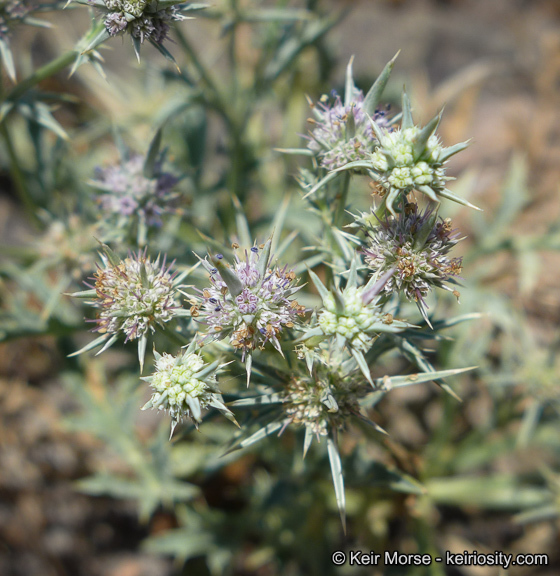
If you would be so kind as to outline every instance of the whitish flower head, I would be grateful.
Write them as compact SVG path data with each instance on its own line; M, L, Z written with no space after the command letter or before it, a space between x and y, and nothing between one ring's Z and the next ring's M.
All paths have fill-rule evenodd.
M117 226L122 226L129 222L132 217L142 219L148 225L161 225L161 215L171 210L171 202L178 196L172 192L178 181L177 177L162 170L162 161L155 164L152 177L147 177L144 172L145 159L143 155L136 154L114 166L96 169L96 179L89 183L99 191L97 199L103 213L102 218L117 222Z
M305 308L291 298L299 289L295 273L286 267L281 268L270 266L270 240L266 245L245 250L241 258L235 253L235 261L232 266L225 263L223 256L219 254L211 258L211 263L204 259L203 264L210 274L211 286L200 292L191 310L192 315L199 321L208 325L207 337L217 339L227 338L231 345L243 352L243 359L255 349L264 347L269 341L279 351L281 351L279 338L284 328L293 328L298 317L305 313Z
M180 0L172 4L166 2L164 7L156 0L103 0L107 14L104 25L111 36L127 33L142 43L147 39L159 45L167 38L170 27L169 22L184 19L176 5L185 3Z
M319 362L314 371L313 375L292 376L283 395L283 410L290 423L296 425L304 425L309 436L314 436L319 440L331 431L344 428L349 418L360 414L359 398L365 395L368 390L362 377L355 378L360 374L343 376L336 371Z
M313 106L314 118L308 120L312 125L309 135L308 148L312 150L318 158L320 164L329 170L333 170L351 162L366 159L375 149L378 143L370 121L363 108L364 96L362 92L356 89L352 101L345 105L340 96L333 91L333 99L329 101L328 96L323 96L318 104ZM386 111L376 110L373 117L379 125L387 127Z
M173 318L175 310L178 306L174 296L176 292L173 283L174 276L170 274L170 267L166 267L165 258L160 265L159 257L152 263L143 252L131 255L120 263L113 261L106 255L102 255L103 267L99 267L94 275L96 298L92 303L99 311L96 321L97 326L94 330L104 334L114 335L124 332L127 341L141 338L154 331L157 325L161 326Z
M156 363L153 375L142 380L149 382L153 390L152 397L142 409L153 408L168 411L172 419L172 431L176 424L185 417L192 419L196 426L202 421L202 411L210 407L216 408L231 420L235 421L231 412L224 405L216 383L216 375L223 366L216 362L207 365L199 354L192 352L192 346L175 357L166 353L162 355L155 352Z
M435 134L429 137L424 150L420 155L415 150L415 143L421 130L415 126L404 130L384 131L383 145L377 147L371 158L373 167L381 176L380 182L385 189L397 189L405 194L422 186L428 185L436 192L444 189L446 181L445 172L439 159L443 154L444 149Z
M387 194L386 205L390 213L395 214L393 206L397 199L404 197L414 190L424 193L434 202L439 202L441 198L446 198L470 207L477 208L446 189L446 182L451 179L446 176L444 165L450 157L466 148L468 143L460 143L448 148L443 147L435 133L441 116L434 117L425 127L421 128L413 124L408 97L403 93L403 112L401 128L389 131L386 127L373 122L373 128L379 144L369 158L373 171L377 174L376 179L382 190Z
M367 233L369 241L363 251L367 265L378 278L391 270L395 271L384 285L383 292L387 294L402 292L408 299L416 302L424 315L426 307L424 299L434 287L453 290L444 283L460 274L462 258L450 258L449 253L459 240L458 233L452 229L450 219L436 221L436 213L426 211L420 214L416 204L407 204L404 211L396 217L391 216L370 229Z
M366 351L372 343L372 335L376 333L381 326L394 324L391 314L385 314L374 300L365 304L365 295L366 287L349 286L344 291L340 291L336 295L331 292L323 300L324 308L318 318L319 326L325 335L342 337L352 348L362 351Z
M392 271L379 278L372 277L366 285L358 287L358 258L354 258L347 276L345 289L335 285L331 290L327 290L317 275L310 270L309 274L319 292L323 302L323 308L319 314L317 324L310 327L300 339L301 343L313 345L326 339L332 339L340 353L345 347L352 353L360 368L373 387L373 381L364 354L370 347L376 335L386 332L391 333L399 332L411 325L399 320L395 320L391 314L384 312L382 299L380 292Z

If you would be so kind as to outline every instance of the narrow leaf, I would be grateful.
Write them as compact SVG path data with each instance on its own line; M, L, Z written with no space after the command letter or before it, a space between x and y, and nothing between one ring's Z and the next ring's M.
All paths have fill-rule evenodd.
M327 439L327 446L331 470L335 492L338 507L344 531L346 534L346 516L345 503L344 482L340 455L336 444L333 438L330 435Z
M371 116L373 116L378 106L383 92L388 81L396 60L400 51L399 51L384 68L368 92L364 100L363 107L364 111Z

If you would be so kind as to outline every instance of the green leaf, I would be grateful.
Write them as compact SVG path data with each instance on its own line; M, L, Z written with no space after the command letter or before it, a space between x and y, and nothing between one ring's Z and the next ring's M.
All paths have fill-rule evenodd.
M249 407L261 405L275 404L283 402L284 395L279 393L274 393L276 394L271 394L254 397L246 398L239 399L228 403L228 406L235 407Z
M413 146L414 152L414 158L416 161L421 158L425 151L427 146L428 140L435 132L441 120L443 109L439 114L432 119L415 137Z
M476 369L478 367L474 366L465 368L445 370L426 373L417 373L404 376L396 376L379 378L375 380L375 387L387 390L395 388L413 385L437 380Z
M344 482L341 461L337 445L335 439L329 435L327 438L327 447L333 482L334 486L337 504L339 511L344 532L346 533L346 510L345 501Z
M156 164L160 151L161 144L162 140L162 132L163 128L161 126L156 132L149 146L148 152L146 158L144 162L143 171L144 176L149 179L153 179Z
M363 109L368 115L373 116L379 104L383 92L388 81L396 60L400 52L400 50L384 68L368 92L364 100Z
M414 126L411 109L411 105L410 100L406 92L403 87L402 100L402 114L401 129L404 130L411 128Z
M85 346L79 350L68 355L68 357L72 357L76 356L93 349L99 346L109 339L109 334L105 334L95 339Z
M16 75L15 66L11 49L8 41L4 38L0 38L0 56L7 74L14 83L16 82Z

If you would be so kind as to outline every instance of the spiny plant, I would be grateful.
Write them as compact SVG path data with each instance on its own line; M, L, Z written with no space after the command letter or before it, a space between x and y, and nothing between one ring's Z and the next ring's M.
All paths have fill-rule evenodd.
M453 154L461 151L466 145L444 150L435 134L439 117L422 129L412 126L408 98L403 96L404 111L399 120L383 118L384 132L367 112L376 107L393 65L392 61L365 97L355 88L349 63L344 107L338 95L331 108L324 104L317 116L308 149L318 156L316 191L336 178L347 189L347 177L342 172L359 174L365 170L379 180L387 191L379 206L372 206L371 214L354 217L352 235L340 229L339 215L347 199L343 193L335 205L325 209L328 231L339 236L340 258L323 263L334 268L325 283L318 276L326 271L321 266L307 272L322 300L309 309L293 297L305 288L310 299L309 286L300 285L293 269L274 260L272 244L282 233L281 226L263 243L244 247L233 241L233 263L219 251L198 259L211 285L187 291L179 285L186 275L176 277L164 264L152 263L144 252L122 260L104 247L103 266L95 275L95 287L73 296L95 298L91 303L99 310L96 330L105 334L84 349L103 344L102 352L115 342L121 332L126 340L137 340L142 369L148 333L158 331L172 321L188 343L187 352L155 354L155 373L146 379L155 391L147 405L168 410L172 418L172 431L183 416L189 416L197 426L202 420L202 408L215 408L233 420L233 415L216 395L215 372L229 363L225 359L244 362L249 386L253 367L258 368L260 396L241 395L230 407L266 408L264 415L254 415L261 428L249 434L251 419L247 420L231 449L247 447L273 433L302 425L305 430L304 455L314 437L325 438L340 515L345 525L345 498L338 435L354 417L372 424L363 408L395 387L437 380L462 372L464 368L435 372L413 343L415 337L440 328L429 318L424 298L432 289L445 287L461 271L460 260L446 256L458 241L449 220L437 219L439 198L455 198L444 189L443 163ZM417 364L425 374L372 376L379 355L404 346L417 351ZM418 304L425 327L400 319L401 296ZM428 195L433 204L421 214L410 193L417 190ZM247 232L251 227L238 209L238 225ZM359 160L334 151L351 149L363 157ZM205 364L199 352L210 355L210 364ZM380 168L380 157L385 159L384 170ZM330 170L327 177L320 176L324 169ZM356 139L358 125L362 135ZM103 194L111 193L107 184Z

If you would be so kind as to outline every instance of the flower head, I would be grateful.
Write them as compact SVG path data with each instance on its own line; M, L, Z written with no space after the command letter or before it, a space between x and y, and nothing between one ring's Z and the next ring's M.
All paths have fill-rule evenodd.
M154 351L155 359L155 371L153 375L142 379L150 383L153 393L151 398L142 409L153 408L168 411L172 419L171 430L171 436L177 423L185 417L191 419L197 428L202 419L202 411L210 407L214 407L232 421L236 423L235 419L231 411L224 405L216 383L216 375L225 364L221 364L217 361L210 364L206 363L201 356L193 351L194 341L186 350L175 357L166 353L162 355Z
M269 342L282 354L279 338L284 328L293 328L298 317L305 313L305 308L290 298L299 290L294 272L285 267L270 267L270 240L262 247L254 246L241 257L236 253L233 266L226 265L221 254L211 257L211 261L201 260L210 275L211 286L203 290L193 302L191 312L196 319L208 326L207 338L220 339L227 338L233 347L242 351L242 361L248 360L247 371L249 377L252 350L262 348Z
M440 196L476 208L466 201L452 194L445 186L449 179L445 174L444 165L450 157L466 148L468 143L461 143L448 148L443 147L435 132L439 124L440 116L436 116L423 128L413 125L408 97L403 93L403 119L400 129L389 130L386 126L380 125L373 120L372 125L379 143L370 158L371 166L376 175L376 179L387 195L386 200L387 209L394 215L393 203L399 198L403 198L413 190L417 190L425 194L434 202L439 202Z
M358 286L357 261L353 259L349 273L347 283L343 290L337 285L330 291L326 288L316 274L310 271L311 278L319 292L323 302L323 308L319 313L317 325L311 328L300 341L304 342L313 339L325 339L334 337L339 348L347 347L357 361L365 376L373 387L373 383L364 355L372 345L376 335L383 332L398 332L411 325L404 322L394 319L392 315L384 311L379 295L385 282L393 272L392 270L380 278L372 278L365 286Z
M95 331L110 334L125 333L127 341L141 338L149 332L154 332L156 325L162 325L173 318L173 312L177 305L170 267L166 267L165 258L160 265L159 258L152 262L146 257L146 251L131 255L116 265L106 256L102 254L103 268L99 267L94 275L97 298L93 305L100 310Z
M152 173L147 175L145 170L146 158L140 154L135 154L116 165L97 169L95 179L89 183L100 192L97 198L105 220L117 221L117 225L124 226L133 216L142 219L148 226L161 225L161 217L163 213L170 211L170 202L178 196L172 190L180 179L162 169L163 159L155 163Z
M337 369L329 366L323 362L315 363L316 369L310 374L292 375L283 394L283 410L290 423L297 426L306 426L306 436L314 436L319 440L330 432L344 429L349 418L360 413L359 399L367 394L369 388L359 371L344 375Z
M176 5L184 4L183 0L175 2L161 2L157 0L103 0L107 14L105 21L105 26L110 36L127 33L142 43L147 40L160 45L168 36L170 22L184 19Z
M436 221L436 212L427 210L420 214L416 204L407 204L404 211L396 217L388 217L367 232L368 242L363 249L366 264L372 270L374 277L379 277L391 270L393 271L382 290L386 295L402 291L408 300L416 301L423 316L427 320L425 297L435 287L456 292L445 284L460 274L462 258L449 258L448 253L460 241L459 234L452 229L450 219Z
M118 259L108 246L103 245L102 263L103 267L97 266L97 270L93 277L94 285L87 284L91 289L69 295L74 297L88 299L94 297L88 303L99 310L93 331L100 333L100 337L72 355L76 355L103 344L102 352L113 344L121 333L126 336L126 340L138 340L138 354L141 370L143 365L147 342L147 335L154 332L157 326L162 327L180 312L176 298L176 284L180 281L180 277L170 273L171 266L166 267L165 256L161 264L158 257L153 263L146 257L146 252L131 253L124 261Z
M343 103L341 97L333 90L333 100L329 101L328 96L323 96L318 104L313 106L314 118L308 120L313 125L309 133L309 139L308 148L314 152L322 166L330 170L336 169L348 163L366 159L375 149L378 142L369 119L363 106L364 102L364 96L362 91L354 89L352 98L348 103ZM384 126L389 130L385 111L376 110L373 117L379 125Z

